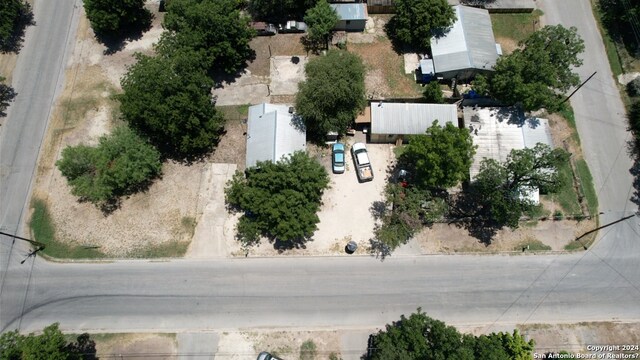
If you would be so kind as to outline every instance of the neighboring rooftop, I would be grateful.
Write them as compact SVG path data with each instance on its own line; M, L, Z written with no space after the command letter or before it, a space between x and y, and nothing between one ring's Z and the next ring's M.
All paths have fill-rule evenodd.
M495 64L499 56L488 10L459 5L454 7L457 20L449 31L441 37L432 37L431 42L432 55L436 72L440 73L470 68L491 70Z
M444 125L448 122L452 122L456 127L458 123L457 116L457 109L455 105L449 104L400 103L374 102L370 103L371 119L371 130L372 134L424 134L427 128L431 126L436 119L440 125Z
M269 160L275 162L288 155L300 150L306 151L306 132L302 123L301 119L290 112L290 105L262 103L257 105L250 106L248 114L247 137L246 168L255 166L258 161L265 161Z
M337 13L340 19L349 21L354 20L367 20L367 11L366 4L362 3L335 3L330 5Z
M484 158L493 159L501 162L505 161L512 149L534 148L537 143L542 143L554 147L549 127L548 120L532 117L525 117L523 113L512 108L484 108L464 107L464 123L466 128L470 130L474 145L478 145L470 171L470 176L472 180L479 173L480 163Z

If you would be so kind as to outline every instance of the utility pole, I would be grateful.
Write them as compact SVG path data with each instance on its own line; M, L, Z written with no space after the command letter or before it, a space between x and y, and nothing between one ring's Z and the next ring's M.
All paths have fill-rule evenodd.
M0 235L4 235L12 238L24 241L36 246L36 248L29 253L28 253L26 258L21 261L21 264L25 264L23 263L29 258L36 255L37 253L38 252L45 249L45 244L44 244L40 242L25 238L0 231Z
M607 224L603 225L591 230L586 232L575 239L574 241L578 241L582 238L589 234L590 234L599 230L613 225L631 218L635 216L638 216L638 212L633 214L629 215L617 220Z
M569 96L562 101L559 105L561 105L567 101L587 82L594 76L596 75L597 71L596 71L591 75L574 90Z

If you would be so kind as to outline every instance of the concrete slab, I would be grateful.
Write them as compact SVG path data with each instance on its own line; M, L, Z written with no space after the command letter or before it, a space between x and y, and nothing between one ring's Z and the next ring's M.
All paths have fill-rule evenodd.
M415 72L419 65L420 57L415 53L406 53L408 54L404 54L404 68L405 74L411 74Z
M216 333L178 333L176 337L178 345L178 360L190 360L195 358L210 359L214 359L218 349L219 335Z
M230 105L257 104L265 102L269 102L269 98L268 77L261 77L252 75L248 70L233 82L229 83L225 83L220 87L212 90L212 94L216 99L216 105Z
M226 239L229 231L227 212L225 208L225 200L224 189L226 184L232 177L236 170L236 164L211 164L209 171L205 175L201 188L198 203L202 204L198 210L201 215L198 220L192 241L185 255L186 258L209 258L224 257L228 256L229 252Z
M308 61L307 57L303 55L298 56L275 56L271 58L270 68L271 82L270 87L271 95L295 95L298 90L298 84L305 79L305 73L304 68Z

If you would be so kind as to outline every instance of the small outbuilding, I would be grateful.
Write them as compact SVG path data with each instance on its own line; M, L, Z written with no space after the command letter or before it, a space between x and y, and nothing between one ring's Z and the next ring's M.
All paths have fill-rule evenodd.
M334 3L329 5L338 13L339 20L333 30L346 31L364 31L365 29L368 16L367 7L366 3Z
M500 46L496 43L492 27L491 19L488 10L459 5L454 7L456 14L456 20L453 26L442 34L438 34L432 37L430 42L434 69L437 77L441 77L445 79L451 79L455 78L459 81L469 81L477 74L492 71L501 52ZM426 74L429 69L421 69Z
M256 105L250 106L248 112L247 128L246 159L246 168L254 166L260 161L270 161L275 162L297 151L306 151L306 131L301 118L295 115L292 106L281 104L275 104L264 103Z
M372 102L370 106L371 122L371 127L370 142L379 143L405 142L407 135L411 135L424 134L429 127L437 120L440 125L444 125L449 121L458 127L457 107L452 104L401 103L376 102Z

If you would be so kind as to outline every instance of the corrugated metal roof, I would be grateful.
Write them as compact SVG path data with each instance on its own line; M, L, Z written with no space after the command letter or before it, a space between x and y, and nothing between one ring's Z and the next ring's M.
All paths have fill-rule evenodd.
M367 18L366 4L362 3L338 3L329 5L336 11L338 15L341 20L366 20Z
M554 147L547 119L526 117L521 113L512 108L483 108L463 107L465 127L470 130L473 142L477 147L470 171L470 176L473 180L479 172L481 161L486 158L504 162L513 149L533 148L538 142Z
M490 17L487 10L458 5L455 9L457 19L450 31L440 38L432 37L431 42L431 48L436 72L439 73L470 68L485 69L491 69L495 65L498 55Z
M371 102L371 130L372 134L424 134L427 128L431 126L436 119L441 126L449 122L457 124L457 110L455 105L445 104L398 103L393 103Z
M249 107L247 130L246 167L254 166L259 161L265 161L269 160L275 162L279 160L283 157L299 150L306 150L306 133L296 121L300 121L289 113L289 105L277 105L264 103Z

